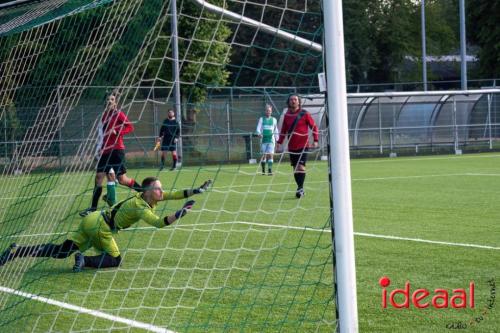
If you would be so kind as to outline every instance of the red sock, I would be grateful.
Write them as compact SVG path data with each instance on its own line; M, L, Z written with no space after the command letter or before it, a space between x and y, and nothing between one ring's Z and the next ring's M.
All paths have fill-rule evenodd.
M128 182L127 186L134 190L138 192L142 192L143 190L140 184L137 183L134 179L130 179L129 184Z

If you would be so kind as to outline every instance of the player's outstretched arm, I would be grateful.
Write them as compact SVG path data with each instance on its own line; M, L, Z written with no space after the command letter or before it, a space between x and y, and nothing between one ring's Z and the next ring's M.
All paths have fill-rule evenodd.
M212 184L212 180L208 179L210 180L205 181L200 187L193 189L193 194L199 194L203 193L210 188L211 184Z
M185 203L181 209L177 211L173 214L165 217L164 219L165 225L170 225L187 214L191 209L195 202L194 200L190 200Z
M184 199L196 194L200 194L203 193L209 189L212 184L212 180L206 180L200 187L191 189L187 189L169 192L164 192L163 195L163 200L177 200Z

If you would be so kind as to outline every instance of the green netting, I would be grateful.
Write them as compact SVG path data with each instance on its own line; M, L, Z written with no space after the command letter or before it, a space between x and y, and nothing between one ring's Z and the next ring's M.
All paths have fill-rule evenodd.
M50 23L51 21L63 19L67 16L74 15L84 11L91 10L94 8L111 2L113 0L74 0L70 1L60 0L48 0L42 1L36 0L32 1L22 2L17 5L13 5L5 8L0 8L0 36L15 34L32 29L38 26Z
M0 10L0 27L19 22L0 35L0 121L4 129L0 143L1 165L0 251L13 242L23 245L61 242L80 226L78 212L88 207L93 190L96 161L94 153L104 101L112 90L120 91L120 106L136 129L125 138L128 175L139 181L148 176L158 176L166 190L196 187L209 178L214 180L214 188L197 198L195 210L174 226L158 230L141 223L115 236L124 260L119 268L71 274L72 259L21 258L0 267L0 323L3 331L61 331L136 330L144 325L151 331L207 332L234 331L332 331L336 325L333 292L332 253L326 164L320 161L321 150L309 156L308 200L294 200L295 187L286 155L276 155L275 176L262 178L255 165L247 162L260 157L258 140L253 132L266 103L274 104L275 117L279 117L288 93L296 91L306 94L317 92L317 73L322 70L322 53L212 11L191 0L177 2L178 45L180 76L181 168L172 172L158 172L160 155L152 148L167 109L175 106L171 2L162 0L126 0L118 1L44 1ZM211 1L210 3L320 44L322 35L319 4L230 1ZM182 203L167 200L156 209L160 216L174 213ZM117 196L122 199L134 193L128 188L120 185ZM234 87L235 94L227 95L221 87Z

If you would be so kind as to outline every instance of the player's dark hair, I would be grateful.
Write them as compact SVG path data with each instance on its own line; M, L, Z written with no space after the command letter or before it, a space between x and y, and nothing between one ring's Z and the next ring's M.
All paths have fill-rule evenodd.
M140 186L144 189L148 189L147 188L151 187L152 184L156 181L158 181L158 178L156 177L147 177L142 181L142 185Z
M287 107L290 107L290 101L291 97L296 96L298 98L299 104L299 108L302 104L302 101L300 97L296 94L290 94L287 99L286 103Z

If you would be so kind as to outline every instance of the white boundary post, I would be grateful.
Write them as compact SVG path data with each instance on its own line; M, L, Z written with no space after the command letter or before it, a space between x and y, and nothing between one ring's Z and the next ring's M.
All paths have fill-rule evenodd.
M355 265L351 186L347 104L344 50L342 5L342 0L327 0L323 2L324 28L324 56L326 67L328 120L329 144L330 185L333 196L333 216L332 227L335 261L335 272L337 316L338 322L337 331L342 333L347 332L358 332L358 322Z

